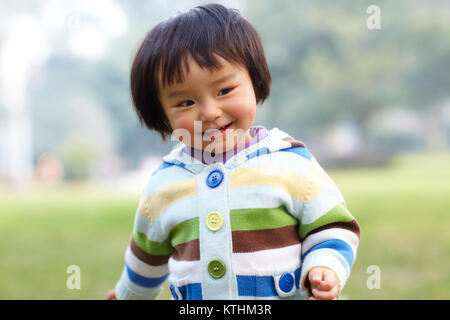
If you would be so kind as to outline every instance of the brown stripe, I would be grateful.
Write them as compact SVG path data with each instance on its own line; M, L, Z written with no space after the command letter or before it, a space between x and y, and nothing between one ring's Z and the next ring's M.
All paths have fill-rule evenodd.
M295 140L291 137L285 137L287 138L282 139L291 143L292 147L301 147L306 148L306 146L303 142L296 140Z
M175 251L172 256L174 260L183 261L191 261L200 260L200 254L199 239L195 239L190 241L174 246Z
M233 252L240 253L280 248L300 243L296 225L279 228L259 230L241 231L232 231Z
M150 265L154 266L158 266L163 265L167 263L170 257L170 253L169 255L152 255L144 251L139 247L137 245L132 236L130 243L130 248L134 255L140 260Z
M350 222L339 222L333 223L323 226L311 231L311 232L307 234L309 235L328 229L335 228L339 228L348 230L356 234L359 240L360 238L360 227L357 221L355 220L354 220Z

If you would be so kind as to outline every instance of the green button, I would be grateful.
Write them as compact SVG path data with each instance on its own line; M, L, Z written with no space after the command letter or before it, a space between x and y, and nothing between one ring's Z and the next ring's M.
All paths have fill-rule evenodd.
M209 273L213 278L218 279L224 276L226 270L225 265L220 261L218 260L214 260L210 262L208 266L208 271Z

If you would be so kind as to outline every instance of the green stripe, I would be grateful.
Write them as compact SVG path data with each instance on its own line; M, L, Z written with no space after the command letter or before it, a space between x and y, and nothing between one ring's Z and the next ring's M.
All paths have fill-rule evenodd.
M199 218L195 217L178 224L171 230L169 237L172 247L192 240L199 239Z
M171 245L167 241L163 242L150 241L144 233L137 232L136 229L133 233L133 237L136 244L141 249L149 254L154 255L167 255L172 253L173 249Z
M254 230L273 229L293 225L297 225L298 221L293 216L289 214L285 207L283 206L276 208L263 208L239 209L231 210L230 215L231 231L243 231Z
M347 209L344 203L342 203L337 205L330 210L325 214L313 222L309 224L301 224L299 231L300 238L303 239L313 230L326 225L337 222L350 222L355 219L350 213Z
M232 231L258 230L279 228L292 225L297 225L298 221L288 213L284 206L276 208L246 209L238 209L230 211L231 227ZM199 239L199 218L195 217L177 224L171 231L168 240L165 241L173 246L185 243L189 241Z

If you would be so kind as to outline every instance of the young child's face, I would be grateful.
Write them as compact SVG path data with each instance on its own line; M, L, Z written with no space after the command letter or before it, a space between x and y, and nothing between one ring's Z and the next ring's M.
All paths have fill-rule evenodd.
M256 112L256 99L250 75L245 67L231 63L224 59L218 57L223 67L219 70L201 69L192 57L188 59L189 71L185 76L183 82L165 86L159 90L159 99L165 113L176 136L184 135L183 142L189 146L211 152L220 153L246 142L250 138L249 129L253 123Z

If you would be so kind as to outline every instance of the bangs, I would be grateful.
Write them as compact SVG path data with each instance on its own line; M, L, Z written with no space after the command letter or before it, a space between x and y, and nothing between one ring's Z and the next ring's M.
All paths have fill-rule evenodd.
M219 70L222 66L217 57L218 55L228 61L244 65L245 61L242 61L242 56L236 45L242 42L242 36L236 28L232 28L233 21L239 17L239 13L231 9L229 10L224 8L224 12L217 12L209 10L208 14L204 14L203 10L199 8L194 8L187 13L174 17L163 23L160 27L162 32L168 32L167 36L160 49L159 55L154 70L154 77L158 76L162 86L170 85L175 83L183 82L185 74L189 72L189 66L188 61L191 57L202 68ZM240 30L242 35L244 30Z

